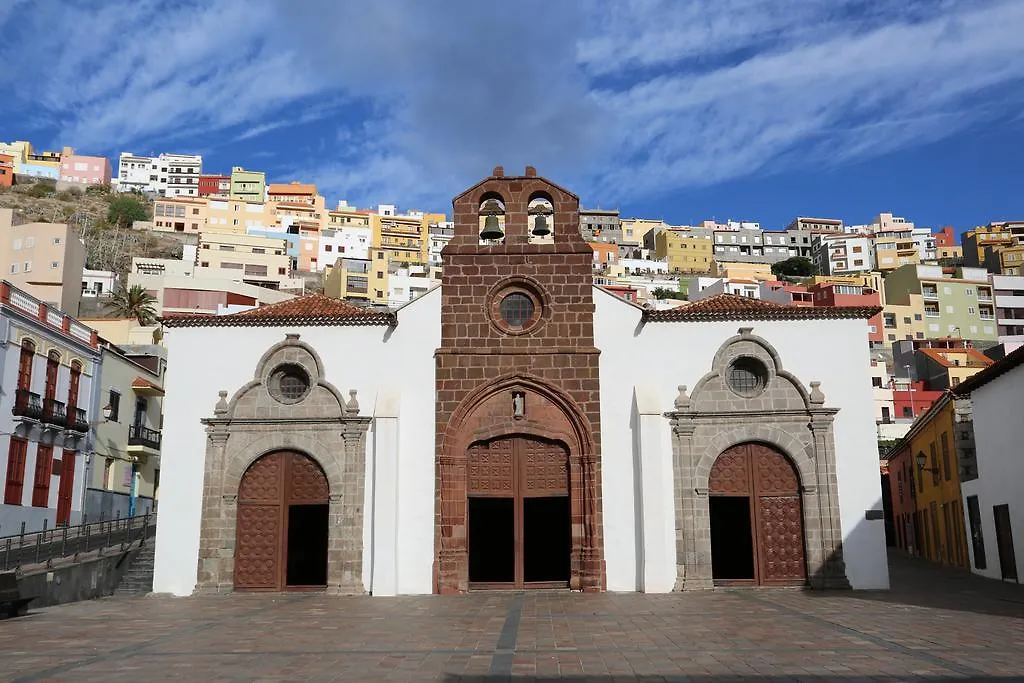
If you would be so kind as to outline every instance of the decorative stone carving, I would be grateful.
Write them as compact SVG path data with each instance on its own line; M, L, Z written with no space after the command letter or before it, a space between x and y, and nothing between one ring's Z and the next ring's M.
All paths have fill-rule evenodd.
M219 399L214 410L214 414L218 416L222 416L226 414L228 410L228 404L226 399L228 392L224 390L218 391Z
M357 398L357 390L353 389L349 389L349 398L345 405L345 414L349 416L359 415L359 404Z
M785 371L776 350L764 339L753 334L751 327L739 327L738 334L725 342L716 353L710 370L697 384L687 398L682 390L671 412L664 414L670 421L673 437L677 565L676 591L712 588L709 497L708 486L712 467L719 455L734 445L749 442L765 443L786 455L793 464L800 480L807 574L812 587L848 588L843 557L837 486L833 421L838 410L824 407L825 397L817 381L810 383L810 391L793 375ZM757 396L745 397L728 390L724 375L732 360L742 356L757 358L769 370L765 389Z
M684 385L678 385L678 394L674 402L675 410L684 410L688 408L690 404L690 399L686 392L688 386Z

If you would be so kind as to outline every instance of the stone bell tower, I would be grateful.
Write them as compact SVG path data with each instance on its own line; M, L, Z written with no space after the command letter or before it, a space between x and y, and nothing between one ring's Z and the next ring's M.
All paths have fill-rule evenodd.
M605 584L600 489L600 438L599 353L593 342L592 251L579 234L579 197L527 169L524 176L507 176L499 165L492 174L453 199L455 235L443 251L441 347L436 350L436 461L435 590L440 593L461 592L479 585L520 588L562 583L561 561L539 568L539 556L560 557L561 504L565 507L565 584L574 589L602 590ZM473 533L487 524L499 524L475 509L504 505L493 501L507 500L515 533L511 569L484 567L482 537ZM541 525L557 529L550 539L536 531ZM487 550L489 556L501 556L505 548Z

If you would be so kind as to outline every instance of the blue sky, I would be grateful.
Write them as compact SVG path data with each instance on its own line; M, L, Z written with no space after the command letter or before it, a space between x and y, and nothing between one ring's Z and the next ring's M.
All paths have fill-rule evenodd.
M272 180L315 180L331 202L343 198L362 206L396 202L400 207L450 211L450 198L501 162L509 173L532 163L542 174L576 191L587 206L617 207L624 213L689 224L706 218L758 220L766 227L782 227L794 215L829 215L857 224L889 210L922 225L968 227L993 220L1024 217L1024 40L1024 2L1017 0L525 0L503 4L475 0L340 2L331 0L5 0L0 5L0 140L27 139L47 148L70 145L85 153L201 152L208 171L224 171L235 165L267 170Z

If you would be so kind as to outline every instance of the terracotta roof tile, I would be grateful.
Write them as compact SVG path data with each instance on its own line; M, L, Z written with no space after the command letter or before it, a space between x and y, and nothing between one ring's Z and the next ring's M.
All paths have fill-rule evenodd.
M316 294L296 298L233 314L217 316L171 315L163 319L166 327L205 327L298 325L307 326L372 325L395 325L395 315L392 311L360 307L342 300Z
M164 391L162 387L140 376L136 376L131 385L133 389L152 389L162 393Z
M846 319L870 318L881 311L881 307L875 306L812 307L787 305L731 294L719 294L668 310L649 310L644 313L644 322L682 322L748 320Z
M953 391L959 396L968 396L974 391L1006 373L1024 364L1024 346L1021 346L995 363L973 375L959 384Z

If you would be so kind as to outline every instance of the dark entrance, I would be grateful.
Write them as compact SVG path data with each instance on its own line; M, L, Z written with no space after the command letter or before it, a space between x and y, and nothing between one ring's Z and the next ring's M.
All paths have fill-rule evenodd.
M806 571L802 514L798 475L786 456L763 444L750 443L733 446L719 456L712 467L709 484L709 499L713 578L716 584L800 585L806 583Z
M1015 582L1019 581L1016 565L1015 554L1009 508L1007 504L993 506L993 511L996 534L996 539L1002 579Z
M471 588L526 588L567 587L569 580L571 543L570 504L568 492L568 456L566 448L560 443L531 437L517 436L501 438L475 444L470 448L468 456L468 525L469 579Z
M234 585L237 590L283 590L327 586L328 508L328 484L325 476L315 461L301 454L289 452L277 452L262 457L253 463L243 476L239 487L235 553Z

